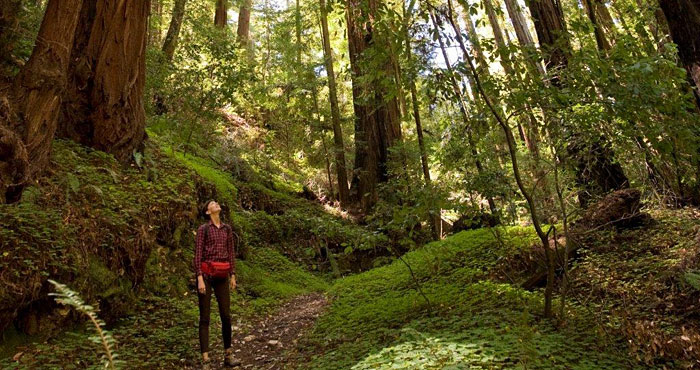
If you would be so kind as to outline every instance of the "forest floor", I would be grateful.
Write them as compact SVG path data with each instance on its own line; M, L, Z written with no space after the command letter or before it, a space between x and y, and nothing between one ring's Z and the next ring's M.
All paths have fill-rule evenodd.
M237 368L246 369L279 369L293 367L295 361L290 361L295 355L299 349L297 345L299 340L312 326L328 305L326 297L321 293L312 293L294 297L285 303L273 313L259 317L241 326L234 326L234 335L232 343L236 357L242 364ZM218 330L210 336L218 338L211 345L212 350L211 355L213 368L227 368L222 365L224 353L220 335ZM187 369L199 369L198 365L183 367Z

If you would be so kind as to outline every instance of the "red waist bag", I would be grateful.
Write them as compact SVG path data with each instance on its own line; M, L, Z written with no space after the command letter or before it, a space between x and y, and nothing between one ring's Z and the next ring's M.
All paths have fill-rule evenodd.
M201 268L202 272L210 276L215 277L229 277L231 269L231 264L228 262L224 262L208 261L201 263Z

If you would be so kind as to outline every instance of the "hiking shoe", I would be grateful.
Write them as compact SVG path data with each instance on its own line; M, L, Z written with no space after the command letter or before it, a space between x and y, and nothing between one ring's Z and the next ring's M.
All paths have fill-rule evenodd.
M224 363L225 365L230 367L239 366L241 363L241 361L234 357L233 351L225 353L225 359Z
M209 370L213 369L212 365L211 364L211 360L205 360L207 361L202 360L201 363L201 369L204 370Z

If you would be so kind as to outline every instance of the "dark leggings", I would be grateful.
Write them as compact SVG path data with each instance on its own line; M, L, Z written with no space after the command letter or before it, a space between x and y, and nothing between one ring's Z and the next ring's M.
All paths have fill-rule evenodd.
M232 335L231 326L230 303L230 299L229 278L210 278L204 277L206 292L203 294L198 292L200 317L199 320L199 337L201 352L209 352L209 329L212 287L217 301L221 319L224 348L227 349L231 347L231 339Z

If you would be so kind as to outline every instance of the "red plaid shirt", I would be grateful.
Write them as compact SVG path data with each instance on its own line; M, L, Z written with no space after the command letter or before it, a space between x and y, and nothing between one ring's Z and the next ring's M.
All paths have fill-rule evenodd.
M224 262L228 261L231 265L231 270L230 275L235 275L235 256L233 242L233 233L229 225L221 223L221 227L217 227L211 220L206 224L201 225L198 229L196 236L196 243L194 261L194 267L197 276L202 275L201 262L216 261ZM209 227L208 233L206 242L204 239L205 227Z

